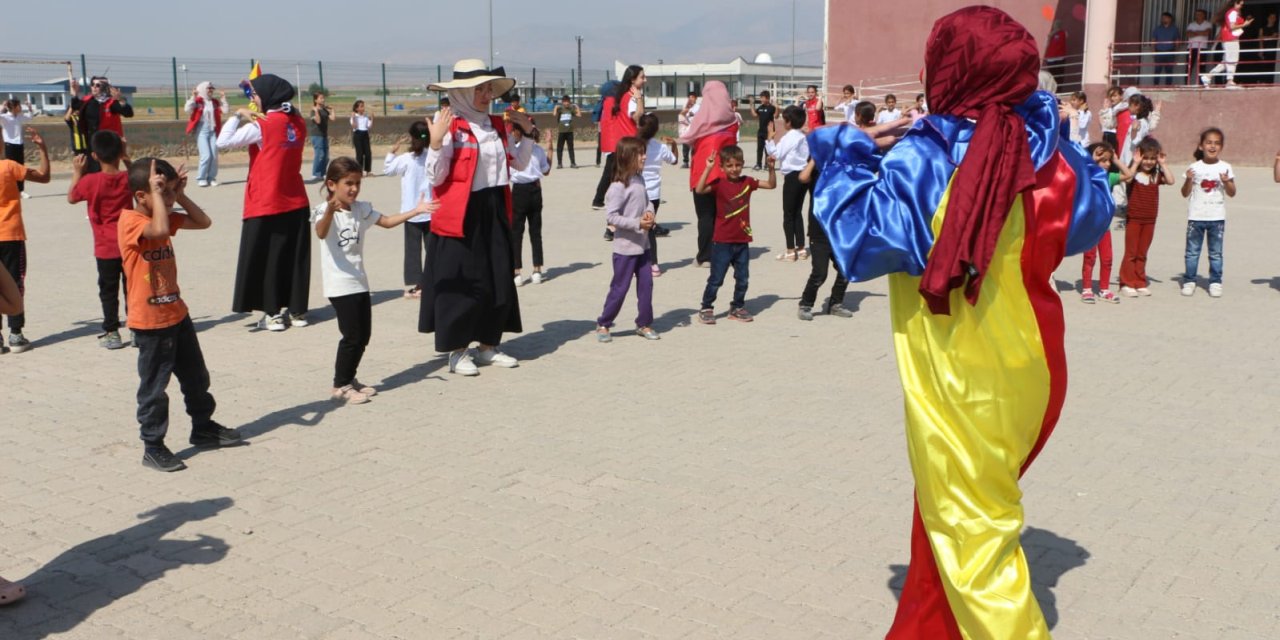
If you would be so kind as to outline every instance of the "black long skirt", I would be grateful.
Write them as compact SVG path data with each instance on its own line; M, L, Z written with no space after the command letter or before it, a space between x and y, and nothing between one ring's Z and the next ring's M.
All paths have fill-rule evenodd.
M435 226L427 239L425 268L421 285L419 332L435 334L435 348L438 353L466 348L473 342L489 345L498 345L504 332L521 333L522 326L512 267L511 236L503 187L494 187L470 193L463 223L463 238L437 236Z
M291 314L304 313L308 307L311 263L310 254L309 211L305 207L286 213L250 218L243 221L238 264L234 288L232 311L240 313L261 311L275 315L286 306Z

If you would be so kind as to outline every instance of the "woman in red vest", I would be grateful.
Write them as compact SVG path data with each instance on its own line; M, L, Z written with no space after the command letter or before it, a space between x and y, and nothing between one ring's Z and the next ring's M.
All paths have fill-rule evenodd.
M645 111L643 90L647 80L643 67L636 65L631 65L626 68L620 81L615 85L612 95L603 96L600 126L600 148L606 155L605 163L592 204L593 209L602 209L604 205L604 196L609 184L614 180L614 167L612 155L618 141L623 137L636 136L639 119Z
M100 130L111 131L124 138L122 118L131 118L135 115L132 106L122 98L121 90L111 85L107 77L95 76L90 80L91 90L90 96L78 97L79 85L73 78L68 85L72 96L66 118L71 129L74 154L89 156L85 173L100 172L100 164L91 157L90 142L94 134Z
M250 164L245 190L244 217L232 309L238 313L265 312L258 326L269 331L284 331L288 326L301 327L308 325L305 315L308 306L310 277L309 203L301 173L302 155L307 131L305 121L289 102L295 95L293 85L276 75L264 74L250 82L257 111L240 109L227 120L217 139L218 150L248 147Z
M497 350L503 333L523 331L512 269L510 173L528 166L532 145L509 146L503 117L488 115L493 98L510 90L516 81L506 77L502 68L488 70L481 60L469 59L455 63L452 81L430 85L430 91L447 91L451 106L440 109L430 127L430 143L424 171L440 207L433 215L422 282L419 332L435 334L435 351L449 353L449 371L466 376L478 375L477 364L510 368L518 366L518 360ZM532 121L526 113L509 112L510 122L532 130ZM468 349L473 342L479 345L474 353Z
M199 154L199 166L197 174L197 183L199 187L217 186L216 178L218 166L216 139L221 129L222 117L226 102L226 95L223 91L217 99L212 97L214 89L213 84L207 81L197 85L186 102L185 109L189 116L189 121L185 132L189 135L194 134Z
M692 119L689 126L680 142L690 145L693 149L692 167L703 167L708 157L715 156L715 163L707 181L709 185L724 176L720 168L719 152L722 148L736 144L739 125L734 103L724 83L719 81L708 81L703 90L702 106ZM714 193L698 194L695 188L701 175L701 171L690 171L690 183L698 225L698 239L696 261L699 267L709 264L711 246L716 214L716 204Z

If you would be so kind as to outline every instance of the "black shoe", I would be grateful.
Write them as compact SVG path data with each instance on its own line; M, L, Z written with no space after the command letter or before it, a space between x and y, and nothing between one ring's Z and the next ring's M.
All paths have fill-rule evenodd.
M571 164L570 167L572 169L577 169L578 167L579 166L575 164Z
M147 448L144 453L142 464L147 467L165 472L172 472L182 470L187 468L184 462L178 458L166 447L162 446L158 448Z
M682 168L686 169L690 168L690 166L688 162L687 161L682 163Z
M557 164L556 169L559 170L563 169L563 165Z
M215 422L210 422L208 426L193 430L189 440L190 444L197 447L223 447L234 446L244 443L238 431L223 426Z
M761 165L757 165L759 164L752 166L752 170L757 171L761 171L762 169Z
M606 230L603 235L604 241L614 241L614 232Z
M670 235L670 230L660 225L655 225L654 229L656 237L666 237Z

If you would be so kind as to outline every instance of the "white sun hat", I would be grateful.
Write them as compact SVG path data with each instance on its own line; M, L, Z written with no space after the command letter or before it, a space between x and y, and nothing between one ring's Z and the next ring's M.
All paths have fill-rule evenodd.
M481 59L464 59L456 62L453 68L452 80L445 82L439 82L429 85L428 89L432 91L446 91L452 89L476 87L486 82L493 82L493 92L495 96L503 95L513 88L516 83L515 79L506 77L504 69L500 66L490 70Z

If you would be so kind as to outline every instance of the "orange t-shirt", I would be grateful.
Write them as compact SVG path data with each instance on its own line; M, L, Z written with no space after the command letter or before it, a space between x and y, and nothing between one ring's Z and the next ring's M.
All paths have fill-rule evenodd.
M150 221L150 217L136 210L126 209L121 214L118 223L118 235L124 271L127 280L128 324L129 329L161 329L177 325L188 315L188 309L181 297L177 281L176 259L170 238L150 240L143 237L143 230ZM170 236L175 235L185 222L186 216L170 213Z
M22 218L21 196L16 183L26 179L27 171L26 167L16 162L6 159L0 161L0 241L26 241L25 230Z

